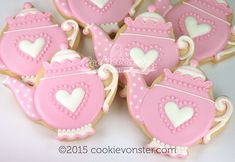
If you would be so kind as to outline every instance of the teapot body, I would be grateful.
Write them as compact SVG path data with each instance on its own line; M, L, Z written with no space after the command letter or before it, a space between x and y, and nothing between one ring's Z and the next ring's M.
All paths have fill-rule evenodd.
M67 129L80 128L85 125L92 124L102 110L103 105L105 98L104 86L103 83L97 75L98 74L89 74L89 70L86 74L82 74L67 76L60 77L56 78L52 77L46 77L42 79L35 92L35 106L43 121L53 128L62 129Z
M50 60L55 52L57 52L61 44L67 44L67 39L66 34L58 25L50 23L46 26L42 26L33 28L18 29L6 31L3 36L1 40L0 47L0 56L3 62L4 62L8 69L20 75L25 76L29 76L36 75L39 71L42 66L42 62Z
M213 124L216 110L214 102L209 98L199 98L188 94L183 92L172 90L160 84L149 91L144 100L142 106L143 107L142 111L143 121L146 128L153 138L160 139L162 143L166 143L172 146L190 146L192 145L204 137L211 128Z
M144 77L147 83L151 84L158 75L162 73L164 68L173 68L178 64L179 60L179 50L176 44L174 39L169 38L149 36L144 33L142 34L132 35L131 33L127 33L123 32L120 36L115 43L111 51L109 60L112 61L109 63L117 67L121 71L129 69L131 67L140 70L144 73Z
M68 0L68 3L71 8L74 17L75 17L80 21L86 24L92 23L99 24L112 23L121 21L128 13L130 11L133 4L133 0L126 0L121 2L122 3L122 7L120 7L120 3L118 0L106 0L106 2L102 3L96 2L93 0L79 0L81 1L73 0Z
M223 4L218 4L218 10L214 11L213 6L217 2L206 2L211 4L206 7L198 2L193 2L187 1L189 2L183 2L183 4L173 7L166 15L166 19L172 23L175 30L176 36L178 37L182 35L189 35L194 40L195 44L195 53L194 58L199 61L205 61L209 59L211 60L214 56L216 56L219 52L224 50L231 36L231 25L227 19L229 19L225 16L219 13L226 14L226 11L222 10L224 8ZM210 44L210 48L208 48L208 44Z

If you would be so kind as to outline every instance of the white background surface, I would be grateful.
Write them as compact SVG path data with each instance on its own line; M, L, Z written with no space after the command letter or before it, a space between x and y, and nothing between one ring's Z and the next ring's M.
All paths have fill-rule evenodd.
M27 118L21 110L12 93L0 83L0 161L1 162L15 162L32 161L36 162L43 161L54 161L58 162L67 161L65 162L76 161L84 162L101 161L133 161L137 162L150 161L158 162L157 161L165 162L180 161L156 154L111 154L107 155L89 154L84 155L78 154L68 154L60 155L57 148L61 145L70 145L94 147L101 147L112 146L125 148L126 147L141 147L146 144L149 140L142 131L135 123L129 115L126 104L126 101L117 97L116 98L111 110L97 125L97 134L90 138L82 141L68 142L62 142L55 140L56 133L40 125L33 122ZM183 161L192 162L199 162L218 161L235 162L235 116L234 114L231 120L225 131L214 139L207 145L197 145L191 148L189 157ZM205 65L202 68L208 76L208 78L214 82L214 90L215 96L226 95L235 103L235 79L234 75L235 63L235 57L216 65ZM6 17L15 15L21 8L25 0L0 0L0 26L4 25L4 21ZM32 0L33 4L38 8L44 11L50 11L61 21L63 20L56 12L52 2L48 0ZM83 39L78 50L87 55L92 55L93 51L91 41L89 38ZM143 0L146 2L142 7L141 11L146 10L146 5L154 1L152 0ZM0 82L4 80L5 76L0 75ZM229 2L231 5L234 0L230 0ZM233 7L235 10L235 3L233 3Z

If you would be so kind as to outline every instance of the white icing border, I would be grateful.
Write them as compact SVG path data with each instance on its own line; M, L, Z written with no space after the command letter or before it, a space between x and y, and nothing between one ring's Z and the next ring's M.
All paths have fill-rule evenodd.
M224 97L220 97L216 99L215 104L216 110L223 113L223 115L214 118L216 119L214 121L218 124L213 127L208 132L203 138L203 143L207 144L208 143L210 142L211 138L212 135L216 132L220 130L220 129L224 127L231 117L233 110L233 106L231 102L228 98Z
M114 67L108 64L105 64L103 65L99 68L98 73L99 77L103 80L108 80L110 77L110 72L112 75L112 81L106 88L105 86L105 91L107 94L106 98L104 102L103 109L104 112L108 112L109 110L109 106L110 102L115 94L117 89L119 77L118 72Z

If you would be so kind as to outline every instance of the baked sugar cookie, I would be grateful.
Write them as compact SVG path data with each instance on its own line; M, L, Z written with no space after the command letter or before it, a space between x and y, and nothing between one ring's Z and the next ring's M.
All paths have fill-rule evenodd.
M60 48L60 44L68 44L71 48L75 47L78 43L79 38L79 26L75 21L71 20L67 20L60 26L54 22L51 14L47 12L45 13L42 12L33 7L31 3L25 3L24 8L21 12L14 17L7 18L7 23L2 33L0 45L0 70L2 73L6 73L10 75L13 73L21 77L24 81L32 83L34 82L35 76L38 73L42 66L42 62L50 60L55 52L57 52Z
M89 67L89 58L83 58L82 60L77 52L70 50L64 48L53 57L50 64L46 62L44 64L44 75L40 79L39 83L33 87L29 86L14 78L9 77L5 80L4 84L12 90L16 97L22 109L29 118L35 121L40 122L57 131L57 139L62 140L71 140L82 139L94 134L95 132L94 125L99 116L104 112L108 112L110 106L116 92L118 81L118 74L115 68L110 65L102 65L98 70L94 70Z
M128 84L128 93L127 97L130 114L146 131L152 141L147 146L155 149L164 148L164 149L173 148L166 155L173 157L187 157L189 147L199 142L208 143L214 135L224 127L232 115L233 107L232 103L225 97L220 97L215 100L212 94L212 82L207 80L205 75L196 67L198 64L193 61L190 66L187 65L181 66L172 72L168 69L163 70L165 75L157 79L151 87L146 86L145 82L139 72L135 70L130 70L126 72Z
M91 31L93 40L95 53L97 60L100 64L106 63L114 65L118 70L121 74L125 70L131 67L141 70L141 71L145 76L147 83L151 85L155 78L160 74L161 74L164 68L172 68L176 66L181 60L181 63L190 60L194 52L194 44L191 38L183 36L176 40L173 33L172 23L167 22L158 14L151 11L144 13L140 15L135 19L127 18L125 20L125 24L120 30L117 34L116 38L112 41L109 37L100 27L94 24L87 25L87 29ZM124 83L123 79L120 80Z
M86 27L86 24L94 23L101 26L107 33L111 33L115 32L120 29L119 28L119 24L118 23L122 21L128 14L132 16L136 13L136 9L141 2L141 0L88 0L54 0L56 6L58 10L61 14L67 18L72 18L78 20L82 26Z
M235 28L231 26L232 20L232 9L228 5L225 0L186 0L175 6L171 4L170 0L156 0L156 4L154 6L156 7L156 11L162 14L168 21L172 22L177 37L184 35L188 35L195 40L195 52L194 59L195 59L201 62L213 61L217 62L223 59L233 55L235 51L235 35Z

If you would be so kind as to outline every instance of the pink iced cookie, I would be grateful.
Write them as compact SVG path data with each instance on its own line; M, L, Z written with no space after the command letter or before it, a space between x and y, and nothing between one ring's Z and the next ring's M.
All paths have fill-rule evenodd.
M146 85L138 71L131 70L127 72L128 88L128 104L130 113L137 122L144 127L152 139L152 140L147 146L153 148L174 148L174 151L170 151L167 155L173 157L184 157L188 155L188 148L202 139L203 143L207 143L211 140L211 136L225 126L232 114L233 107L230 101L225 97L219 97L215 102L211 94L212 82L207 80L205 75L200 70L196 68L196 64L193 63L189 66L182 66L176 69L176 71L172 73L168 68L164 70L165 75L159 82L159 78L151 87L146 86ZM221 113L219 117L217 113Z
M117 31L119 27L118 23L122 21L128 14L129 13L132 17L135 13L136 8L141 2L141 0L54 0L56 6L60 13L65 16L70 18L74 18L78 20L78 21L82 23L82 25L93 23L100 25L105 31L109 33Z
M176 41L173 35L172 28L172 24L167 22L159 15L155 13L150 11L139 15L134 21L130 18L125 18L125 25L116 36L115 40L111 40L107 34L101 29L96 25L88 25L88 29L91 31L94 44L94 48L96 57L99 64L108 63L113 65L118 68L119 72L121 73L125 70L131 67L142 70L140 71L145 74L145 78L148 84L152 84L157 75L161 74L164 68L170 68L174 67L181 61L186 61L191 58L194 52L194 44L190 37L184 36L180 37L178 41ZM183 55L180 51L180 49L187 49L188 51ZM120 80L123 82L123 79Z
M72 140L85 138L95 133L94 125L97 119L102 112L108 112L111 103L116 92L118 81L118 74L115 68L110 65L102 65L99 70L92 70L89 66L89 59L87 58L80 59L80 56L75 51L63 49L52 58L51 64L47 63L44 63L44 69L45 73L38 85L34 87L28 86L13 78L8 77L5 81L5 85L11 89L14 93L23 110L27 116L36 121L41 121L58 132L57 138L60 140ZM109 80L109 85L103 82Z
M156 5L155 3L156 10L166 17L167 20L173 23L174 28L175 32L178 37L182 35L189 35L193 38L195 42L196 52L194 58L201 62L213 60L218 61L229 56L235 52L235 48L233 47L235 44L232 39L232 35L234 34L234 29L231 29L231 24L229 18L232 14L232 9L227 5L226 1L222 0L190 0L184 1L178 5L174 6L171 5L170 0L156 0Z
M42 61L48 61L52 57L54 53L60 49L60 44L68 44L72 47L74 46L77 36L79 33L79 27L75 21L69 20L63 23L61 27L53 22L53 19L50 13L43 13L34 8L31 3L24 3L24 10L20 12L17 16L7 19L7 24L3 32L0 43L0 70L7 70L17 74L27 81L32 81L34 77L39 71L42 66ZM66 32L73 30L73 33L67 38Z

